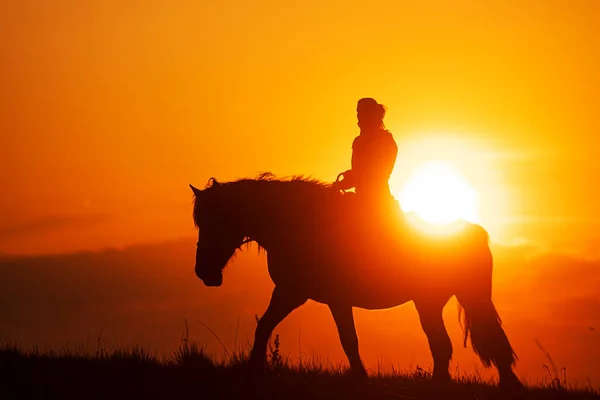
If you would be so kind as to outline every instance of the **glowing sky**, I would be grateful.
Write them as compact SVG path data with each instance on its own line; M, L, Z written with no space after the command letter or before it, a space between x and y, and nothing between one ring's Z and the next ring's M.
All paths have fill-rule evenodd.
M480 194L481 222L498 241L527 240L595 253L600 225L598 177L600 67L600 3L594 0L573 2L365 1L221 1L30 1L0 3L0 210L0 252L17 253L69 252L192 235L189 182L200 186L212 175L224 180L270 171L278 175L305 174L329 181L349 167L350 145L356 133L355 101L369 95L388 107L387 126L394 134L401 150L391 186L399 187L418 162L441 158L456 164Z
M548 361L533 340L541 340L560 368L566 365L570 382L600 381L597 371L600 285L599 153L600 147L600 1L490 1L306 0L302 1L92 0L0 0L0 293L6 293L0 314L1 341L29 346L51 344L58 348L87 341L106 325L103 340L166 349L179 342L183 318L189 318L192 333L203 341L200 317L232 346L238 338L236 322L242 322L238 344L252 337L256 316L265 310L271 286L262 257L245 251L227 272L223 288L211 292L192 275L196 231L191 220L191 183L201 188L210 177L228 180L270 171L279 176L302 174L329 181L350 167L351 142L358 133L355 108L358 98L372 96L389 109L385 121L398 143L400 153L389 185L397 196L414 171L431 160L450 163L477 193L480 223L490 232L495 260L494 296L510 337L522 361L518 370L536 381ZM363 354L371 368L386 354L385 362L410 367L428 362L429 351L415 311L409 306L386 312L355 312ZM297 350L302 329L302 350L336 360L343 357L332 320L325 307L311 304L281 324L283 354ZM66 253L142 244L122 251L43 257L41 253ZM454 306L445 308L453 337L460 338ZM455 339L456 363L469 366L466 350ZM12 262L4 253L34 256ZM210 350L221 351L215 340L206 335Z

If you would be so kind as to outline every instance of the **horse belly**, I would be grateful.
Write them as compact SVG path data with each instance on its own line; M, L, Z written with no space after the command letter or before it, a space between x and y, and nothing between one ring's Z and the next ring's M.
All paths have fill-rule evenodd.
M405 262L400 262L393 257L374 257L372 250L340 252L335 250L335 246L306 246L302 251L267 252L269 272L274 283L278 286L285 286L295 291L304 293L309 299L326 304L343 303L366 309L382 309L394 307L414 299L414 280L411 274L416 267Z
M407 276L403 267L387 263L382 264L372 263L349 263L340 268L328 263L323 264L320 273L316 276L310 291L310 298L316 301L324 303L331 303L342 302L356 307L368 309L382 309L394 307L412 300L411 283Z
M376 309L384 309L396 307L412 300L412 296L405 290L399 290L402 288L394 288L393 290L378 287L373 290L358 291L353 293L349 303L354 307L373 310Z
M309 298L315 301L326 304L333 304L338 303L347 304L355 307L367 309L381 309L392 308L412 300L411 295L401 287L387 288L376 285L357 284L350 282L348 283L339 283L334 286L328 287L324 286L322 290L310 290Z

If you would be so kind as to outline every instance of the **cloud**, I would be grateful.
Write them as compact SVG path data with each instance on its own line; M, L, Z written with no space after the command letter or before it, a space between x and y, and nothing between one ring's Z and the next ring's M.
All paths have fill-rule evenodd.
M88 214L86 215L76 215L70 216L60 215L48 216L34 220L0 226L0 240L4 240L24 235L45 233L66 228L87 228L104 222L110 219L110 216L106 214Z

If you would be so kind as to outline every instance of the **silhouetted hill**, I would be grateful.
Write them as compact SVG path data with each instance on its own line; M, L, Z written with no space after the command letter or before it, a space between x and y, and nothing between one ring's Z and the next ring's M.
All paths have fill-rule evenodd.
M124 249L49 256L0 258L0 341L17 343L24 348L57 349L82 347L92 351L99 343L109 349L118 346L146 346L160 354L169 354L179 345L184 325L184 319L188 321L192 338L206 344L208 352L219 357L225 353L221 345L203 325L209 326L229 350L249 348L255 326L255 316L264 313L272 287L267 272L265 258L252 247L239 254L226 269L223 287L206 288L194 275L195 237L169 242L136 246ZM493 250L495 258L494 297L504 321L504 326L520 358L517 373L535 382L546 378L543 365L551 363L537 345L537 339L551 356L558 369L567 368L569 381L584 385L588 377L595 386L600 386L600 371L597 367L600 359L600 262L576 257L543 253L524 247L505 247L494 245ZM412 304L386 311L354 311L366 365L373 372L379 368L429 366L431 361L427 342ZM326 307L310 301L295 312L275 330L280 334L282 353L297 361L301 352L304 357L328 358L333 362L345 360L333 321ZM445 320L455 348L454 367L466 372L480 367L471 349L463 349L455 305L451 302L445 309Z
M345 374L345 369L328 367L313 360L306 361L301 367L289 365L271 353L269 369L263 376L249 371L242 355L223 363L217 363L194 345L186 342L169 358L160 359L141 348L115 350L107 352L100 349L93 354L60 352L54 353L24 352L13 347L0 348L0 375L6 380L0 387L0 397L9 398L105 399L158 398L247 399L399 399L431 400L436 399L497 399L501 398L586 400L599 398L600 394L588 388L567 388L560 381L552 382L545 386L514 391L509 391L484 382L477 376L460 376L456 382L444 383L432 381L429 373L420 369L398 373L378 374L365 381L358 381Z

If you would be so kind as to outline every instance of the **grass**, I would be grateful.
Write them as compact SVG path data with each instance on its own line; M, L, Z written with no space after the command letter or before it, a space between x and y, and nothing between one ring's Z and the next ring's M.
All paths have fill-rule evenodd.
M417 367L411 370L376 371L367 382L354 380L342 364L334 365L317 358L304 358L296 364L281 355L278 335L274 336L268 348L268 368L264 375L253 374L247 367L248 351L228 351L223 344L226 356L221 361L208 354L203 346L190 340L187 324L180 345L172 354L163 358L143 347L103 349L99 336L94 351L87 351L83 348L54 351L24 350L13 344L0 344L0 399L34 398L79 399L147 399L151 398L248 399L374 399L382 400L421 399L459 399L463 400L516 398L514 393L506 393L477 373L469 375L456 371L454 382L442 383L432 381L430 371ZM546 368L549 377L540 386L528 388L517 396L521 399L571 399L575 400L600 399L600 392L590 387L572 389L553 364Z

